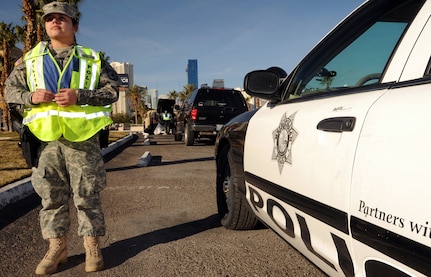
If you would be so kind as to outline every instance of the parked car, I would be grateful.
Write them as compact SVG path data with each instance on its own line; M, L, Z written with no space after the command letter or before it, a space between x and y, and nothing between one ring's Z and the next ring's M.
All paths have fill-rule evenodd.
M177 107L175 140L180 142L184 136L185 145L190 146L194 144L195 139L205 138L209 138L215 141L217 133L224 124L234 117L244 112L248 111L248 107L241 92L235 89L219 88L212 88L205 86L193 91L185 100L181 108Z
M341 22L311 50L289 75L278 67L250 72L245 76L244 85L247 94L269 100L260 110L246 113L234 118L221 129L217 137L215 152L217 171L217 203L222 225L229 229L252 229L261 221L298 250L330 276L431 276L431 214L429 206L431 199L431 144L429 140L431 133L431 0L371 0L365 2Z

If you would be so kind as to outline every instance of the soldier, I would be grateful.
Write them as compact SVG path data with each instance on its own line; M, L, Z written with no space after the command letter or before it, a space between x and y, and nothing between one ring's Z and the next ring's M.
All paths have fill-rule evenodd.
M6 83L6 102L20 104L24 107L23 122L34 135L41 141L38 164L33 167L32 182L34 188L42 200L42 208L39 215L42 237L49 241L49 248L46 254L36 268L36 275L55 273L59 264L67 261L67 236L69 225L69 200L73 195L73 202L77 210L78 222L78 235L83 236L86 253L85 271L89 272L102 270L104 265L102 254L99 245L99 236L105 235L105 224L99 192L106 186L106 173L99 145L98 132L113 122L110 118L111 104L117 100L120 83L118 75L99 53L89 48L76 44L75 34L78 29L78 10L73 6L64 2L52 2L43 7L43 19L49 42L41 42L24 55L23 64L18 65L11 74Z

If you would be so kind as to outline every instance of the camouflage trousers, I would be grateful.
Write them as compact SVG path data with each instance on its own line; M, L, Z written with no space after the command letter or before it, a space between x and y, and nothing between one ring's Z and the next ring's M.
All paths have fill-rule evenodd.
M42 208L39 215L40 224L43 238L47 239L66 235L69 230L70 221L69 210L70 199L72 198L77 211L78 227L78 235L83 236L101 236L105 235L105 221L101 205L100 192L106 185L106 173L97 135L92 138L83 142L70 142L63 139L56 141L45 143L41 146L38 166L33 168L31 180L35 190L42 200Z

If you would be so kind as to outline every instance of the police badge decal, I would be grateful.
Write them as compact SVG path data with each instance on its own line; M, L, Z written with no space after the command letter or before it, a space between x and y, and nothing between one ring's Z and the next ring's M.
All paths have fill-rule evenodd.
M291 151L292 145L298 134L296 130L294 129L293 125L294 119L296 112L288 117L287 118L287 113L283 114L278 127L273 131L273 135L274 145L272 156L272 160L277 160L278 165L280 173L281 174L283 167L285 163L292 164L292 160Z

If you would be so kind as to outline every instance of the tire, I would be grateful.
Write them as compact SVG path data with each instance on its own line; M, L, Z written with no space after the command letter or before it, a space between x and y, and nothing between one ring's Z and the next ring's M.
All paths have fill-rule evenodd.
M191 130L188 124L185 124L184 139L186 147L187 146L192 146L194 144L195 136L194 132Z
M225 228L235 230L246 230L255 229L259 222L256 216L251 211L245 196L239 191L239 185L244 186L244 173L241 166L234 163L230 148L225 146L222 149L218 159L217 160L217 176L216 193L218 212L221 219L221 223Z

